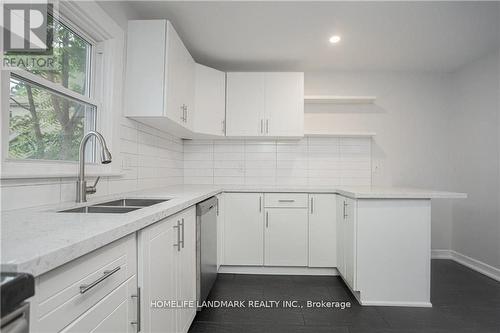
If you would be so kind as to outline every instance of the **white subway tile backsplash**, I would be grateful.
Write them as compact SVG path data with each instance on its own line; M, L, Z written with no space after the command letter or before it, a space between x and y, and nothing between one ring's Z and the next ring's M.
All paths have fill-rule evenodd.
M213 156L214 160L236 161L244 161L245 157L245 154L242 152L215 152Z
M199 152L185 152L184 155L184 160L191 161L197 161L212 160L213 158L213 153Z
M243 171L245 165L243 160L214 160L213 162L214 168L219 169L217 168L226 169L235 168L240 169Z
M245 148L244 143L239 141L235 142L220 142L216 141L215 143L214 141L214 152L217 153L243 153Z
M211 177L214 175L214 171L213 169L205 168L196 168L198 169L191 168L188 168L184 169L184 176L187 177Z
M307 169L297 168L279 168L277 169L276 170L276 176L282 178L307 178L308 176L308 171Z
M245 176L245 185L257 185L272 186L276 185L276 178L274 177L257 177L249 176L251 177Z
M308 178L306 177L292 177L294 178L286 177L280 177L278 176L276 180L276 185L283 186L307 186L308 184Z
M243 177L214 177L214 184L227 185L240 185L245 183L244 180L246 179Z
M276 166L278 169L283 168L297 168L308 169L308 162L307 158L298 158L294 160L283 160L279 159L279 155L278 158L276 162Z
M214 164L214 161L212 160L199 161L195 160L184 160L184 168L213 168Z
M191 176L185 179L184 185L185 184L197 184L210 185L214 183L214 178L212 177L203 177Z
M214 171L213 175L216 177L243 177L244 175L244 169L242 168L234 168L230 169L222 168L215 168Z
M321 186L326 185L371 185L371 138L306 138L297 141L283 141L279 140L259 141L236 140L214 141L191 141L189 146L209 145L213 147L213 164L207 163L192 163L189 153L191 148L185 148L184 163L184 168L213 168L213 184L284 185L296 186L303 185ZM196 176L191 176L185 171L184 182L192 184L196 183Z
M306 138L296 141L271 140L265 141L235 140L183 140L136 122L123 119L119 126L121 136L118 162L123 175L119 177L103 178L98 186L98 193L89 197L94 201L104 195L178 184L264 185L305 186L371 185L371 140L367 138ZM6 210L62 202L73 201L75 197L75 181L67 179L29 179L27 180L4 180L0 183L2 198L2 209Z

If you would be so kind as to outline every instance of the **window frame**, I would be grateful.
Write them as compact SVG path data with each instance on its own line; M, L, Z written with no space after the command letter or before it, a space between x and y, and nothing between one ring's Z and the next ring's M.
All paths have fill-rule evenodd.
M79 103L83 103L94 107L95 112L94 117L90 120L93 124L92 128L97 129L98 120L99 102L78 93L76 93L69 89L45 79L37 75L21 69L10 70L9 81L12 79L22 81L44 90L49 93L54 94ZM10 163L14 162L68 162L73 163L77 161L63 160L31 159L21 159L11 158L9 155L9 144L8 140L4 140L6 156L5 157L5 161ZM86 153L86 163L95 163L96 152L95 140L91 141L92 145L87 148ZM9 122L8 126L10 126L10 120L8 116L5 122Z
M91 44L91 65L89 70L90 82L88 89L88 95L83 95L22 69L2 70L0 91L2 103L1 107L3 111L0 118L1 125L0 179L42 178L74 178L77 174L77 161L26 159L15 159L9 158L8 151L10 78L12 73L22 79L44 86L53 91L79 101L93 105L96 109L95 118L96 130L103 134L111 151L119 151L119 139L117 139L117 118L121 116L117 109L121 106L122 92L122 82L121 76L123 69L124 32L104 11L95 1L79 2L54 1L54 18L63 24ZM91 163L87 166L89 175L95 174L112 176L121 174L121 164L119 158L119 154L115 153L113 163L106 165Z

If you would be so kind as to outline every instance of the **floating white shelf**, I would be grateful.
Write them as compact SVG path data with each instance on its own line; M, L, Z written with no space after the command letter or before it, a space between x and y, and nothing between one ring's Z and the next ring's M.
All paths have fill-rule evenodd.
M372 104L376 101L376 96L347 96L325 95L304 95L304 102L307 104Z
M374 132L345 132L323 131L309 131L305 130L304 136L309 137L373 137L377 134Z

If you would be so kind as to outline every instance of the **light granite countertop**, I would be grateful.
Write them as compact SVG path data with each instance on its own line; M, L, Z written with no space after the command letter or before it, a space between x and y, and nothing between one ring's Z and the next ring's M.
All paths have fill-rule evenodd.
M155 189L114 195L100 198L91 204L124 197L140 198L171 199L165 202L124 214L107 214L57 213L57 211L78 206L72 203L1 212L1 254L1 270L25 272L38 276L105 245L185 209L221 192L291 192L314 193L337 193L348 197L362 199L428 199L447 198L451 199L466 198L464 193L444 192L407 188L360 187L312 187L236 186L194 185L181 185Z

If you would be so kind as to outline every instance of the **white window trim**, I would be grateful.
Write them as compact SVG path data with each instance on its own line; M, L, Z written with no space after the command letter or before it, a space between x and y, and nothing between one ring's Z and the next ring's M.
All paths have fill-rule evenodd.
M93 42L93 65L91 69L91 75L97 78L89 88L91 93L89 97L64 89L65 94L98 107L97 114L98 120L96 129L104 135L113 157L113 162L107 165L97 164L87 164L88 175L116 176L121 174L120 140L118 135L120 119L122 112L124 53L124 32L104 11L95 1L80 2L60 1L54 3L58 10L60 16L54 16L84 38ZM1 179L77 177L78 162L72 161L24 160L13 160L8 158L10 75L11 71L3 70L1 74L1 82L0 91L2 103L1 107L2 113L0 118L1 138L2 143L0 149L1 160L0 175ZM40 78L26 71L16 70L16 72L22 71L21 75L36 83L40 83ZM56 91L62 91L61 86L54 83ZM51 85L44 80L42 84L46 86ZM95 66L99 61L101 66Z

